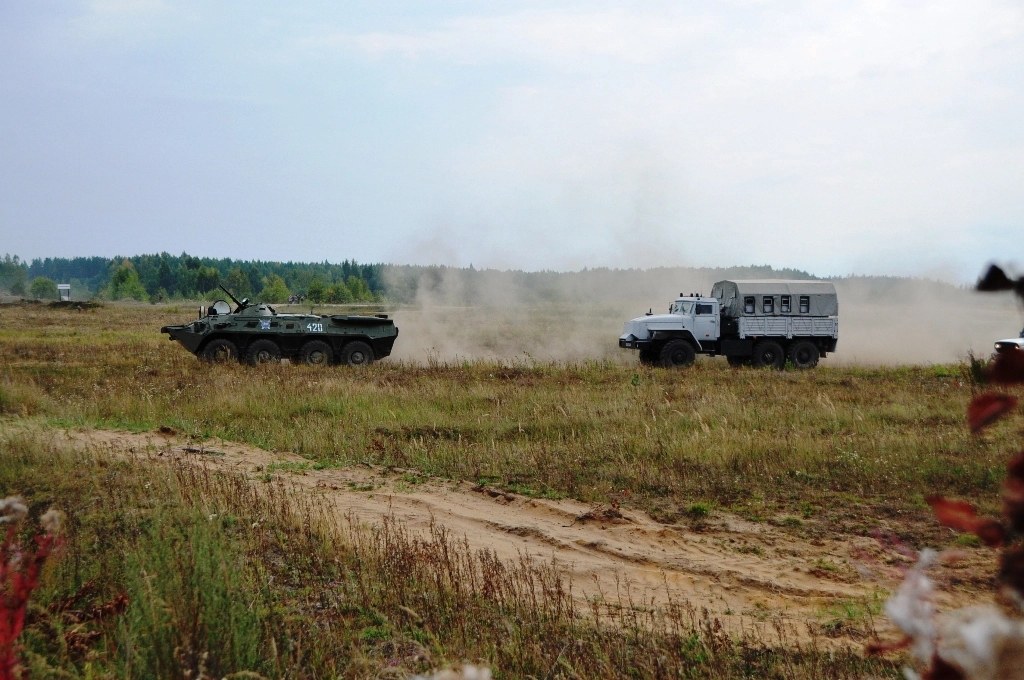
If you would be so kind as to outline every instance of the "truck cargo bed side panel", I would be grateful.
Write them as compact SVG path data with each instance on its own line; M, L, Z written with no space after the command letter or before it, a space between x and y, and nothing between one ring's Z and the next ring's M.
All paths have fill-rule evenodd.
M765 317L739 317L739 337L744 338L753 336L791 337L838 337L838 320L834 317Z
M813 318L813 326L812 335L818 335L833 336L837 335L837 320L833 318Z

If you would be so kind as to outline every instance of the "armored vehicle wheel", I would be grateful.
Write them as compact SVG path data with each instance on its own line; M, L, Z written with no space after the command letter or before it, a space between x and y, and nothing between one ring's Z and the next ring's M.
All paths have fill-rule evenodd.
M359 366L371 364L374 359L373 351L369 345L360 341L354 341L347 344L342 348L339 362L344 365L353 366Z
M237 361L239 355L238 350L236 345L230 341L225 339L215 339L208 343L201 354L201 358L206 361L212 363L225 363L233 361Z
M743 356L727 356L727 361L729 366L734 367L740 367L746 365L750 363L750 358Z
M649 366L658 364L658 355L654 352L647 350L641 350L639 353L639 359L640 363Z
M660 365L666 368L687 367L694 363L695 359L695 352L690 343L684 340L672 340L663 347L660 353Z
M785 354L780 344L771 340L763 340L755 345L752 356L753 365L760 368L765 367L769 367L780 369L784 368L785 358Z
M329 345L325 342L317 340L307 342L303 345L300 351L301 360L307 365L314 366L327 366L331 364L333 359L333 354Z
M816 366L820 356L818 348L812 343L808 341L801 341L796 343L790 348L789 355L790 360L797 369L808 369Z
M277 344L270 340L263 339L253 342L249 347L246 356L247 362L252 365L255 365L272 362L280 362L281 356L281 351Z

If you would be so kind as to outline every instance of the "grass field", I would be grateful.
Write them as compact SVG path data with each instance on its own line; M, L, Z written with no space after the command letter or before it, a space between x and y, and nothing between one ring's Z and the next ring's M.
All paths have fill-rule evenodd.
M404 467L455 479L481 480L527 494L560 495L602 502L628 491L628 502L670 520L694 503L708 503L759 516L779 510L836 514L832 527L851 525L846 516L861 503L872 504L890 513L920 511L926 493L968 494L983 501L995 501L1006 454L1021 421L1012 419L983 438L971 437L964 426L964 409L975 388L965 367L955 365L893 368L820 367L810 372L735 370L716 360L699 361L690 371L674 372L618 363L463 362L413 365L384 361L364 371L317 371L297 366L207 366L157 332L160 324L181 319L182 313L156 308L111 306L80 312L31 306L4 308L0 333L0 407L5 413L55 424L148 430L167 425L198 437L216 436L272 450L292 451L324 465L345 465L362 461Z
M536 497L565 497L645 511L667 526L691 522L714 508L804 535L865 535L883 523L913 545L953 543L955 536L937 530L922 499L931 492L967 497L987 509L995 508L1006 459L1022 428L1019 414L975 438L967 433L962 414L976 387L967 368L959 365L891 368L822 367L808 372L732 369L713 359L678 373L619 362L383 362L363 370L315 370L302 366L207 366L156 331L190 313L164 307L111 305L85 311L4 305L0 319L0 410L9 430L15 425L153 430L163 426L200 438L216 436L273 451L291 451L327 468L365 462L456 480L469 480ZM32 495L34 511L56 498L79 523L68 559L51 578L46 597L61 597L101 573L111 596L116 586L130 589L139 603L106 639L140 655L103 651L102 672L137 677L126 661L150 669L178 668L204 650L225 634L217 627L236 620L238 637L217 660L216 674L251 669L276 677L372 676L397 657L400 670L461 659L492 661L508 677L613 677L634 663L637 677L669 676L668 668L693 668L693 676L843 677L895 672L885 663L867 668L856 654L823 656L812 650L775 649L762 640L723 642L693 614L670 612L631 637L629 621L605 630L553 594L538 604L528 593L558 580L553 573L500 571L495 585L464 590L444 570L489 570L485 558L451 548L461 561L454 567L438 540L425 549L396 528L387 538L351 535L334 542L286 496L260 497L225 479L182 480L182 474L88 459L13 435L4 440L2 492ZM240 564L233 581L218 581L214 600L150 609L169 598L137 578L144 565L118 558L156 561L156 572L210 578L224 564ZM213 618L181 639L163 639L155 627L158 616ZM276 544L239 529L256 516L270 518L279 531ZM324 600L326 582L352 583L345 605ZM400 601L411 601L429 636L401 616ZM188 560L209 562L199 570L176 563L178 545L188 546ZM392 590L410 582L434 585L399 599ZM237 525L203 520L213 513L240 518ZM40 640L39 659L60 659ZM400 649L427 649L420 662ZM394 644L392 657L379 659L383 643ZM96 496L93 506L70 500ZM419 565L411 554L433 556ZM67 668L83 666L68 656Z
M339 528L325 518L329 509L280 485L267 485L258 492L239 476L211 474L191 466L156 465L70 450L37 437L6 437L0 463L0 490L22 492L35 516L53 504L70 518L67 543L28 615L22 655L32 678L408 678L413 673L464 661L495 667L505 678L769 678L896 677L896 663L862 657L857 650L821 646L819 638L797 640L795 631L775 621L736 634L727 633L714 618L683 603L656 610L622 606L609 615L606 609L579 604L567 575L555 567L526 560L502 563L486 552L475 552L439 528L426 537L413 537L393 522L373 530L350 525ZM124 593L130 603L123 616L102 618L90 615Z

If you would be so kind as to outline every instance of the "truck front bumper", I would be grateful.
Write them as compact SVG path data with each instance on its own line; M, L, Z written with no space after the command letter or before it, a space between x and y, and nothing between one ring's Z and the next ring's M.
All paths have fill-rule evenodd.
M619 337L619 347L627 349L645 349L651 345L650 340L639 340L633 334L628 334Z

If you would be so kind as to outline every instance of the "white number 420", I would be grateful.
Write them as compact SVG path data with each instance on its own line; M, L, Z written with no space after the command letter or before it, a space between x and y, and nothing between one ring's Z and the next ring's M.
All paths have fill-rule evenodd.
M323 332L323 324L319 323L308 323L307 326L307 331L312 332Z

